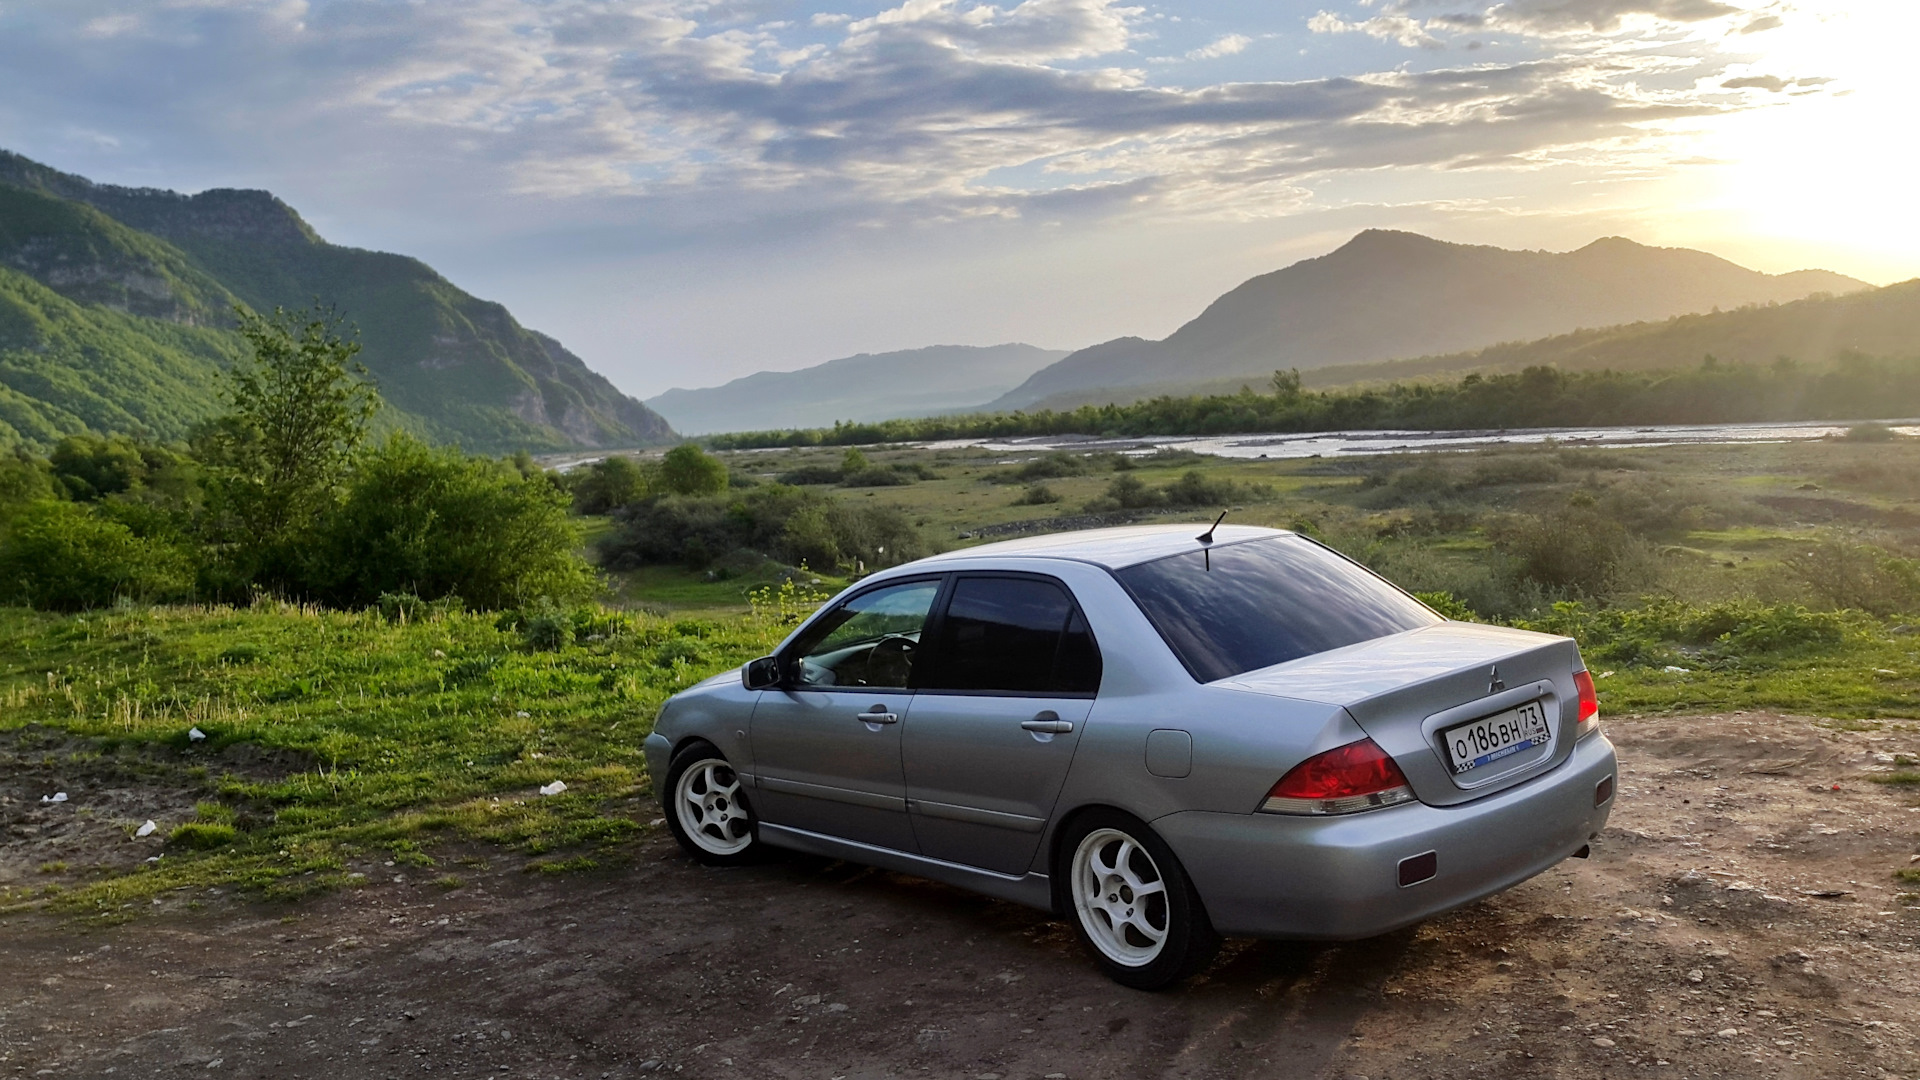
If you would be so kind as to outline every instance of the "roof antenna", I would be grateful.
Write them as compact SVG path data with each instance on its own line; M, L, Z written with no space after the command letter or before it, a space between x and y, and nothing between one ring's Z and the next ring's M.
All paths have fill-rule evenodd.
M1213 544L1215 532L1230 510L1224 510L1206 532L1195 538L1204 545Z

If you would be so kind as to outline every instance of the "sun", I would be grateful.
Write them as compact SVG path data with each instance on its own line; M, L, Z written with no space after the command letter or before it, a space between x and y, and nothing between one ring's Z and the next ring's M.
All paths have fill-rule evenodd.
M1920 38L1920 4L1910 0L1805 0L1795 4L1786 26L1754 36L1762 55L1749 66L1753 77L1787 81L1761 107L1719 120L1702 135L1701 156L1722 161L1703 195L1702 208L1719 212L1758 241L1812 255L1823 250L1877 269L1880 280L1920 275L1920 212L1913 193L1920 184L1920 96L1913 90L1911 44Z

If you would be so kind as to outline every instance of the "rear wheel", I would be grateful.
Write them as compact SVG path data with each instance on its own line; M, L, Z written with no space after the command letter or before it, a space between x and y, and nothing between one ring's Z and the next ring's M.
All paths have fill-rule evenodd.
M1076 820L1061 848L1066 865L1067 912L1083 945L1111 978L1130 987L1147 990L1160 989L1200 971L1213 957L1220 943L1199 898L1171 850L1145 824L1117 811L1097 810Z
M679 844L697 860L712 865L730 865L748 861L759 854L755 819L738 776L726 759L710 745L694 744L673 757L664 786L663 808L670 828Z

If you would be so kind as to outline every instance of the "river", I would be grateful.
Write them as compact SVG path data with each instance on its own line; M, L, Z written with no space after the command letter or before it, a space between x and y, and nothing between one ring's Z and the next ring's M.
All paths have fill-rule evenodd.
M1072 435L946 440L915 444L930 449L976 448L1009 453L1036 454L1062 449L1079 453L1108 451L1140 456L1167 448L1236 459L1277 459L1376 454L1437 450L1469 450L1528 445L1639 447L1782 443L1822 440L1844 435L1856 422L1808 422L1446 431L1362 431L1206 436L1150 436L1111 438ZM1896 433L1920 437L1920 419L1885 421Z

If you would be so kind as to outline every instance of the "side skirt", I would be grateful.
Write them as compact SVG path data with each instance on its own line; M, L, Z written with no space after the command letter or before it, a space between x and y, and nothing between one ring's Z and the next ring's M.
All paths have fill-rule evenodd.
M1047 875L1031 873L1021 876L1005 875L967 866L846 840L796 828L761 822L758 826L759 838L770 845L915 875L1048 912L1053 910L1051 881Z

